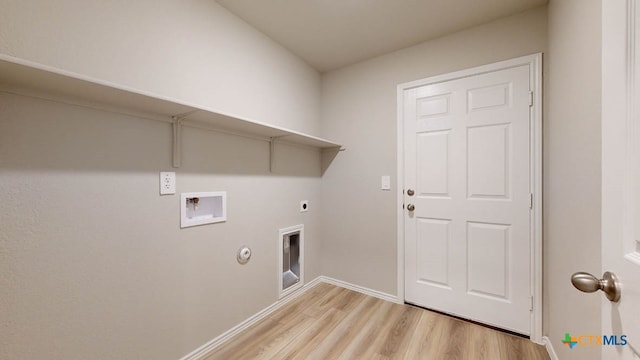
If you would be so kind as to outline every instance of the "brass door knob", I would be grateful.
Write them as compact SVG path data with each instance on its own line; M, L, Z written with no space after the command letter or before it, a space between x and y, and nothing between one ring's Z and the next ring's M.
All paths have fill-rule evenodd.
M407 191L407 195L409 196L413 196L415 193L413 189L408 189Z
M413 211L415 210L415 206L412 204L408 204L407 206L407 210L409 211Z
M584 272L576 272L571 277L571 282L578 290L589 293L601 290L603 291L608 299L613 302L618 302L621 295L621 289L617 277L612 272L605 272L603 275L603 279L599 279L591 274Z

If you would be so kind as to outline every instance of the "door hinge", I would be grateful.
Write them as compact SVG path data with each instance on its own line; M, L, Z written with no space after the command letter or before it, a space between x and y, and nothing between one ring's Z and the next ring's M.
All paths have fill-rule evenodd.
M533 209L534 201L534 197L533 193L530 193L530 209Z
M530 296L530 311L533 311L534 305L534 300L533 296Z
M533 91L529 91L529 105L530 107L533 106L534 100L534 95Z

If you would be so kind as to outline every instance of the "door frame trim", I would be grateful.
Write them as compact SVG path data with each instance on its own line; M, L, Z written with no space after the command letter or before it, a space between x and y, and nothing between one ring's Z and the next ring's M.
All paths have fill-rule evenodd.
M528 65L530 69L530 89L533 93L533 104L530 108L530 155L531 173L530 184L533 197L533 208L530 213L531 237L531 294L533 298L530 325L530 340L539 344L543 344L542 331L542 276L543 272L542 261L542 115L542 52L512 59L435 76L400 84L397 87L397 203L397 290L398 302L405 302L404 224L404 121L403 117L404 91L417 87L515 67L524 65Z

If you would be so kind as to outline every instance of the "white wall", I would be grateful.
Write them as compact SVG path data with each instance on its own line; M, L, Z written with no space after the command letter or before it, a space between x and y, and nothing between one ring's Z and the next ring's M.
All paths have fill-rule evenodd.
M177 170L177 192L228 190L228 222L179 230L179 195L158 196L158 171L171 171L171 128L169 124L24 97L2 94L0 98L0 257L0 359L64 359L176 359L188 353L277 300L277 237L279 228L305 223L306 279L320 275L319 218L321 153L302 147L279 146L275 174L269 173L269 143L190 128L184 128L183 166ZM11 55L280 126L318 133L319 75L306 64L211 1L62 1L49 2L9 1L0 2L0 53ZM235 261L236 250L245 243L253 249L253 259L243 267ZM310 211L301 215L297 208L301 199L310 200Z
M177 170L177 192L226 190L228 194L228 222L179 230L179 195L158 196L158 170L171 170L171 125L11 95L0 95L0 185L0 213L2 220L0 235L0 288L4 289L0 301L0 347L5 358L87 359L101 353L100 358L119 359L132 358L175 359L191 351L277 300L277 229L304 222L308 280L319 276L318 217L313 211L298 213L299 199L306 198L313 204L319 203L320 156L317 151L280 146L277 153L290 159L278 171L289 175L269 174L268 143L193 129L184 128L184 166ZM253 248L253 259L243 267L235 261L236 250L244 244Z
M600 314L601 295L585 294L574 289L570 282L570 275L577 271L586 271L599 275L601 267L600 227L601 191L601 1L552 0L548 6L549 40L546 61L545 97L544 150L544 233L545 240L544 257L545 265L544 320L546 333L551 340L560 359L600 359L600 347L575 347L571 350L561 343L565 333L578 334L600 334L600 317L592 314Z
M0 53L6 54L191 103L223 112L315 134L319 130L318 119L319 74L301 60L211 0L76 1L72 0L45 1L3 0L0 4Z
M398 186L396 179L397 118L396 93L398 84L435 75L543 51L546 46L546 6L479 26L325 74L322 80L322 123L323 135L344 144L348 151L341 152L324 175L322 185L323 274L391 294L397 293L396 230L396 195ZM392 175L392 191L380 191L380 175Z

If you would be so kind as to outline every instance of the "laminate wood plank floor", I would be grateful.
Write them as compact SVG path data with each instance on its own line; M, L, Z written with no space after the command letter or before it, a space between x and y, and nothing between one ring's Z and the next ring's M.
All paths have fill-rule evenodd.
M372 359L440 359L453 360L457 359L490 360L549 360L545 347L533 343L526 339L448 316L412 306L392 303L339 287L324 283L319 283L298 297L226 342L211 352L205 359Z

